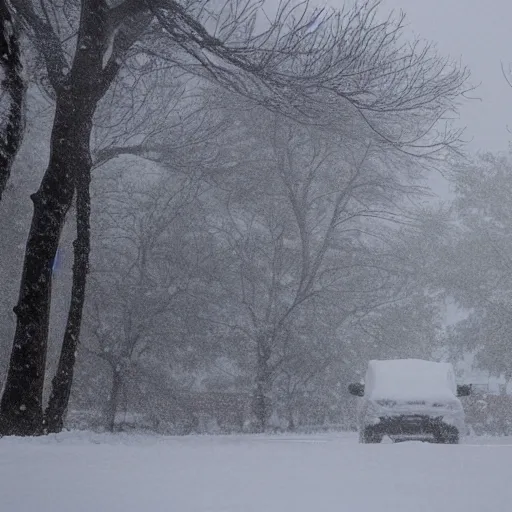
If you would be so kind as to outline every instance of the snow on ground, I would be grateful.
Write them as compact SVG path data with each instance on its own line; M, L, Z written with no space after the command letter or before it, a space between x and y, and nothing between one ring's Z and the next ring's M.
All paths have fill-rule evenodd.
M415 442L374 445L359 445L355 434L330 434L303 436L222 436L159 437L97 434L72 432L38 439L0 438L0 510L8 512L335 512L479 512L491 510L497 512L512 510L512 438L475 438L455 447Z

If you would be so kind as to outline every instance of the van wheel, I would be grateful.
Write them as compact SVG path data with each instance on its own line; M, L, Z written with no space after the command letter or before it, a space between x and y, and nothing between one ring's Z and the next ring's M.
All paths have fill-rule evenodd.
M376 433L374 431L372 427L366 427L365 429L360 431L359 434L359 443L364 444L374 444L379 443L383 440L382 439L383 436Z

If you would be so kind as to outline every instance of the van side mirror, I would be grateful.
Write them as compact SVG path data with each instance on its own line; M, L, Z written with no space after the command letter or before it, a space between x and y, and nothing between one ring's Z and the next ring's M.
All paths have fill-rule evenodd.
M472 386L471 384L467 384L465 385L457 385L457 396L460 397L471 396Z
M353 384L349 384L348 389L350 393L350 394L361 397L364 396L365 387L364 384L358 383L351 383Z

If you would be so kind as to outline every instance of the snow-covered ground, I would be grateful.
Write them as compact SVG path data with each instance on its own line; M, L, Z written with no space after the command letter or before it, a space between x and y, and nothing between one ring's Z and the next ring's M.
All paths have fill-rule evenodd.
M0 510L7 512L335 512L481 512L485 511L504 512L512 509L512 438L468 438L463 445L447 446L414 442L374 445L358 445L355 434L333 434L302 436L245 436L168 438L120 435L111 436L85 433L67 433L58 436L34 439L0 438Z

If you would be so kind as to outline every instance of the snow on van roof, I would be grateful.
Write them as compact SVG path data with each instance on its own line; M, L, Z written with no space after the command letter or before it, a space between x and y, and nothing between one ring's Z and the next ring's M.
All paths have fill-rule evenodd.
M441 363L415 359L402 359L400 360L373 360L369 362L365 383L365 395L371 399L406 400L426 400L430 401L441 400L453 400L456 395L456 386L453 366L449 363Z

